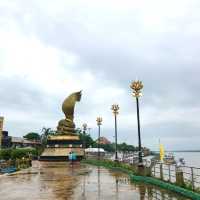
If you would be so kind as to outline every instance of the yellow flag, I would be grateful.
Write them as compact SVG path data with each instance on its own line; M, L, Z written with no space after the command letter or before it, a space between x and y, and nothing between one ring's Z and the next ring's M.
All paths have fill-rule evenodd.
M165 151L164 153L164 148L163 144L160 144L160 161L163 162Z

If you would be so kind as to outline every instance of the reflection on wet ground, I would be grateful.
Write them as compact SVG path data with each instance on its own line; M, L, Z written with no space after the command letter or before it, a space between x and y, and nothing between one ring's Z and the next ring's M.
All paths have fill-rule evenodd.
M186 200L186 198L181 197L173 193L169 193L164 190L147 185L135 183L131 183L126 175L117 171L112 171L102 168L86 165L77 164L72 167L67 163L61 162L57 163L43 162L34 162L33 167L10 176L0 176L0 199L3 200L65 200L94 200L98 199L105 200L118 200L123 199L127 200L131 199L138 200Z

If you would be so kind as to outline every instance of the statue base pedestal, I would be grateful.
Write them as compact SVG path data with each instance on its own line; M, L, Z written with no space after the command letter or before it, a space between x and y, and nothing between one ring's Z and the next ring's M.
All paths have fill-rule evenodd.
M77 160L81 160L83 158L84 154L84 149L82 148L82 144L78 135L53 135L55 136L50 136L47 141L47 145L44 151L40 157L40 160L43 161L68 161L69 154L70 152L74 152L76 154Z

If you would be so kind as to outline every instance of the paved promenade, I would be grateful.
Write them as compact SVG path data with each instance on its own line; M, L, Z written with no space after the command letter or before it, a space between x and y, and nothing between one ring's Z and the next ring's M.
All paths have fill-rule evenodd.
M0 176L0 199L3 200L93 200L98 199L107 200L118 200L122 199L129 200L159 199L166 200L170 199L177 200L185 200L187 199L152 186L130 183L127 176L119 172L115 172L102 168L92 166L76 164L76 165L72 167L66 163L52 163L35 161L32 168L21 171L15 174Z

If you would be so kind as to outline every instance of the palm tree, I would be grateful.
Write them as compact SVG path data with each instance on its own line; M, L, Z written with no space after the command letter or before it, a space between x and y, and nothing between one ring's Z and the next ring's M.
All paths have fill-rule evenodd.
M50 128L43 127L41 133L42 131L41 137L41 141L43 145L46 145L48 136L51 135L55 135L55 131Z

